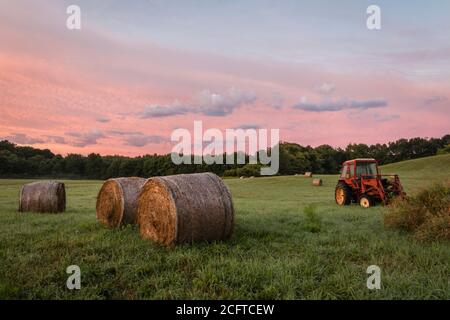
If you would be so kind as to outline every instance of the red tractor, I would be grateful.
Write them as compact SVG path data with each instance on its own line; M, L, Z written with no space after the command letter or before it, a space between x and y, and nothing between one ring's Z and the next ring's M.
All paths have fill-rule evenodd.
M404 198L406 195L399 179L398 175L381 175L379 170L377 161L374 159L353 159L353 160L344 161L340 177L335 189L335 200L338 205L348 205L353 202L359 203L362 207L367 208L379 202L387 204L392 198L397 197Z

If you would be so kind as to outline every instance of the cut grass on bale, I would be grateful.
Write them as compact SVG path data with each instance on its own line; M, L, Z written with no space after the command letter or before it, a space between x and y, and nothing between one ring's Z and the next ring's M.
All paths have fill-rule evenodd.
M21 187L19 195L19 212L59 213L65 211L66 205L66 197L64 184L56 181L43 181L39 182L29 183Z
M234 211L231 194L229 190L221 178L212 173L194 173L151 178L143 185L138 202L138 211L140 232L143 238L155 241L168 246L184 243L226 240L232 236L234 225Z
M19 188L25 180L0 180L0 299L240 299L450 299L450 251L448 242L419 242L413 235L384 228L383 213L385 209L381 206L365 209L355 205L340 207L335 204L334 193L337 175L317 175L325 182L321 188L311 186L311 179L300 179L295 176L224 180L232 194L235 207L235 232L230 240L221 242L185 244L169 248L141 238L135 226L127 226L111 230L97 222L95 215L96 197L103 181L65 181L67 196L67 211L61 215L17 213ZM415 160L404 164L391 165L383 172L399 173L407 193L412 194L419 189L450 177L450 155ZM66 267L77 264L81 269L81 290L68 290ZM371 264L381 267L381 290L368 290L366 284L368 275L366 271ZM320 232L312 232L316 219L320 218ZM314 215L304 209L310 205L315 205Z
M147 179L136 177L128 177L126 178L120 178L110 179L104 182L97 196L96 211L97 220L106 226L112 228L116 228L127 224L131 224L133 225L137 223L137 201L141 188Z

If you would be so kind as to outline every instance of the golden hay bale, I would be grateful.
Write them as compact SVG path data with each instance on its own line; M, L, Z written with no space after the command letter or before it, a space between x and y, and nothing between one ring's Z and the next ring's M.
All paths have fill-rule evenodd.
M212 173L199 173L195 174L186 174L149 178L142 189L138 202L138 215L140 231L143 238L150 239L168 245L186 242L223 240L231 237L234 226L234 209L231 194L227 187L219 177Z
M305 172L304 175L306 177L312 177L312 172Z
M312 185L317 186L322 186L323 184L323 183L322 179L316 178L314 178L312 182Z
M23 185L20 190L19 211L22 212L30 212L28 211L46 213L55 213L64 212L66 208L66 196L64 183L53 181L43 181L41 182L36 182Z
M124 178L116 178L107 180L103 185L98 194L96 206L96 217L99 222L111 228L116 228L126 224L137 224L137 202L140 191L146 180L145 178L133 177L126 177Z

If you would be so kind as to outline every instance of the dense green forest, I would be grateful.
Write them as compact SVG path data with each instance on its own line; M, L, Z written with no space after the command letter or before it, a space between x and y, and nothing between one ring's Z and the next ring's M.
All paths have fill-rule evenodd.
M227 165L223 164L176 165L172 163L170 154L162 155L147 155L133 158L121 156L103 156L93 153L86 156L78 154L69 154L64 157L53 153L47 149L42 150L27 146L19 146L8 141L0 141L0 176L5 178L22 177L29 177L101 179L122 176L141 176L145 177L161 175L210 171L222 176L259 176L260 165L242 164ZM367 145L363 144L349 144L345 149L322 145L315 148L287 142L280 143L280 162L279 175L301 173L307 171L311 171L315 173L337 173L342 162L348 159L363 157L370 157L379 160L380 164L384 164L450 152L450 135L446 135L441 138L422 138L402 139L384 144ZM246 164L249 159L246 155Z

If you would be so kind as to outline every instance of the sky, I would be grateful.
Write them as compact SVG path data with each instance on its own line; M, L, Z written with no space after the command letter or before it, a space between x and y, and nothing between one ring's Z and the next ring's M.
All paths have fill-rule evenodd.
M440 137L450 132L450 1L378 1L350 0L346 1L190 0L167 1L70 0L14 1L0 0L0 137L18 144L50 149L60 154L79 153L118 154L132 156L170 152L174 144L169 137L176 128L193 129L194 120L201 120L205 129L262 128L279 129L281 140L312 146L324 144L343 147L350 143L384 143L401 138L422 137ZM381 8L381 30L368 30L366 8L373 3ZM81 30L68 30L66 8L76 4L81 10Z

